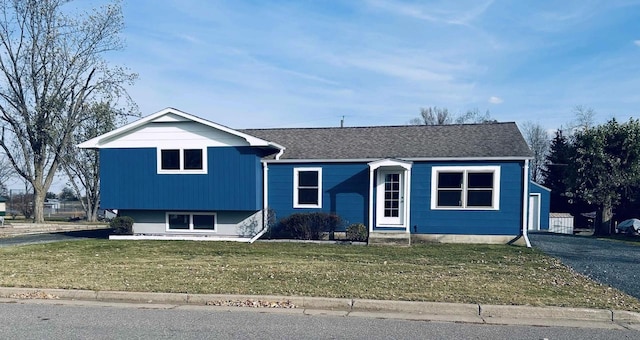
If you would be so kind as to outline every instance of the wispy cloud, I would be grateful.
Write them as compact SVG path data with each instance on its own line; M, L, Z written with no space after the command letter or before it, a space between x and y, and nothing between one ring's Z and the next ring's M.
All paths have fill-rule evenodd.
M606 2L589 2L531 3L469 0L424 2L420 0L367 0L363 2L259 2L242 0L227 2L137 0L125 3L127 26L125 33L129 46L118 60L140 74L140 79L131 92L145 114L170 105L233 127L316 126L337 124L344 114L349 125L401 124L418 115L420 107L435 105L459 112L474 108L485 110L490 106L492 116L501 121L526 120L535 115L546 127L555 128L562 124L573 106L584 103L605 114L633 114L640 105L640 98L634 89L640 87L639 68L635 51L620 48L619 43L640 47L640 38L628 34L640 30L640 24L632 14L640 10L638 0L629 1L623 9ZM588 38L596 35L622 37L626 40Z
M457 25L468 25L475 19L484 13L492 4L493 0L486 1L479 4L475 1L469 2L453 2L447 1L439 6L433 3L425 4L408 3L403 1L389 0L369 0L368 3L372 7L381 9L398 15L405 16L420 20Z
M494 104L499 104L503 103L504 100L502 98L495 96L491 96L488 101L489 103Z

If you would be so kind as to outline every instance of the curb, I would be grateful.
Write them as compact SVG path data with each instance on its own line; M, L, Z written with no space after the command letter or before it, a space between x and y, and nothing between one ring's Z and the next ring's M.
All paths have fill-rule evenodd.
M203 306L218 302L241 302L246 301L287 302L301 309L303 313L312 315L321 314L417 320L440 321L474 323L580 327L599 328L627 328L640 329L640 313L628 311L580 308L466 304L434 302L426 302L333 298L288 296L211 294L165 293L49 289L0 287L0 298L15 300L35 299L92 301L97 302L111 302ZM288 308L257 308L248 306L243 309L259 309L263 311L274 311ZM218 305L231 308L235 304L227 305Z

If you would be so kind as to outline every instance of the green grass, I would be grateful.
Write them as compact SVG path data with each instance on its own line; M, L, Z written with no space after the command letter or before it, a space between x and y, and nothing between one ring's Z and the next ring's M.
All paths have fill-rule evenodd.
M408 248L284 243L266 243L246 244L215 242L163 241L122 241L88 240L4 248L0 249L0 285L20 287L196 293L264 294L430 301L493 304L606 308L640 311L640 301L611 288L593 282L569 270L557 261L533 249L500 245L450 245L438 244L416 245Z

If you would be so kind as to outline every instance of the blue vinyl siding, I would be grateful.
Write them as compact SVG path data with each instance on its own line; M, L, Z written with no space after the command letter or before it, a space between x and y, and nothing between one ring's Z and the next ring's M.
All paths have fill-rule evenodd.
M208 174L157 174L157 148L100 149L101 173L101 207L117 209L166 210L210 211L221 210L258 210L262 208L262 167L260 162L261 150L249 147L210 147L207 151Z
M535 193L540 194L540 230L548 230L549 228L550 201L550 191L546 188L545 188L534 182L530 182L529 191L531 193Z
M413 162L411 180L411 233L428 234L499 235L521 235L522 215L522 198L523 163L515 162ZM367 163L335 163L281 164L269 163L269 207L275 211L278 220L295 213L320 211L337 214L348 223L361 223L368 225L368 213L369 169ZM483 165L501 166L500 185L500 209L495 211L491 210L431 210L431 172L433 166L485 166ZM293 209L293 169L297 167L321 167L323 172L323 207L318 209ZM383 230L393 230L388 227Z
M366 163L338 163L278 164L270 163L268 174L269 182L268 205L276 214L276 219L281 219L294 213L305 212L324 212L338 214L347 224L358 223L368 224L368 203L369 169ZM293 169L301 167L322 167L322 208L293 208L293 184L294 178Z
M521 235L523 191L522 193L523 169L522 162L427 162L413 163L412 172L411 203L411 233L428 234L502 235ZM500 209L495 211L479 210L431 210L431 174L433 166L484 166L497 165L501 167L500 188Z

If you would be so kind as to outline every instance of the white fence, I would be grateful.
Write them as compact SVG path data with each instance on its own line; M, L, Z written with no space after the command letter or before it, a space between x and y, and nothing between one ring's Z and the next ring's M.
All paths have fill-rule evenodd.
M550 213L549 224L549 230L550 232L566 234L574 234L574 220L573 216L567 213Z

